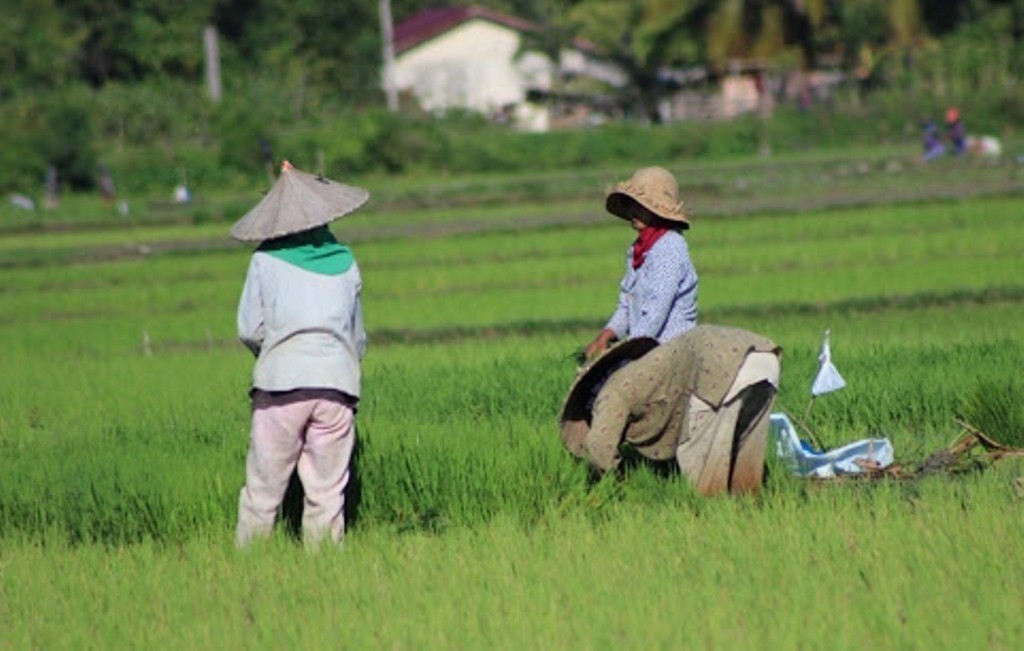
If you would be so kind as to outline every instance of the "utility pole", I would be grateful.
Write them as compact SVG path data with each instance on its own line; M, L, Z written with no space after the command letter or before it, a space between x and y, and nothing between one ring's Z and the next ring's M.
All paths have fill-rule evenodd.
M379 0L379 15L380 19L383 49L383 83L386 96L388 109L392 112L398 111L398 101L394 78L394 60L393 27L390 0Z
M218 37L216 29L211 25L207 25L204 29L204 49L206 61L206 68L208 89L211 100L215 103L219 103L222 94L219 59Z

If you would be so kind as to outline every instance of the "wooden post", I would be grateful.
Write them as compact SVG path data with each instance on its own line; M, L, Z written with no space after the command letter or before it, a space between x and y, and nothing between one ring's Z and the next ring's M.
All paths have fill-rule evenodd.
M379 0L379 10L383 50L383 84L386 96L388 109L392 112L398 111L398 101L394 78L394 58L393 27L390 0Z
M220 73L219 58L218 38L216 30L213 26L207 25L204 29L204 50L206 62L206 72L209 95L213 102L219 103L222 93Z

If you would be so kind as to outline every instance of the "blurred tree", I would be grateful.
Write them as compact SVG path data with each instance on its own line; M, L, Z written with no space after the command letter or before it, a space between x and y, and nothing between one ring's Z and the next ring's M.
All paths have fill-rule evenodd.
M990 3L979 0L921 0L922 17L928 29L932 34L941 35L955 30L962 22L970 20L975 12Z
M712 16L708 33L708 59L719 66L732 58L753 59L778 65L788 57L791 50L799 54L795 58L802 71L809 72L819 68L824 57L837 58L842 67L854 74L863 91L881 82L883 62L897 62L898 67L907 68L912 64L916 51L926 43L919 0L859 0L855 2L840 2L833 0L720 0ZM809 89L805 86L797 89L803 101L809 101ZM793 81L799 84L807 84L807 75L798 75Z
M130 32L127 48L144 75L166 75L191 80L202 79L204 72L203 28L208 23L213 11L213 0L193 0L177 3L164 0L136 0L131 13Z
M1024 74L1024 0L1013 0L1011 11L1011 33L1013 41L1013 72L1018 75Z
M302 37L299 42L299 52L303 55L311 83L326 85L351 104L380 103L383 98L383 89L381 83L381 55L378 7L376 2L342 2L319 0L290 0L291 11L297 11L296 20Z
M3 6L11 0L4 0L0 5L0 14L4 15L0 23L0 101L20 90L42 90L55 88L73 81L76 76L75 57L86 35L86 29L74 26L53 0L37 0L33 2L20 3L17 10Z
M41 128L34 130L33 149L38 156L41 169L36 172L37 178L42 178L42 165L54 166L60 179L70 187L77 190L89 189L95 186L97 171L97 160L94 131L87 96L84 92L65 92L50 99L55 101L42 102L41 111ZM88 91L83 86L82 91Z
M638 106L649 120L656 123L663 121L658 106L668 87L663 73L669 68L693 66L701 63L701 34L702 28L715 3L708 0L582 0L569 11L569 17L580 25L580 35L592 42L626 71L630 81L623 98L624 104Z
M202 74L203 53L201 40L202 28L212 14L214 0L191 0L187 3L172 3L161 0L55 0L57 6L74 26L85 33L79 52L79 67L81 76L95 87L114 80L137 81L150 76L162 74L195 78Z
M328 0L219 0L213 15L214 23L237 51L239 64L263 74L268 72L288 80L293 96L287 99L295 104L300 115L302 98L296 95L317 88L351 102L379 101L383 98L380 80L380 40L376 2L339 2Z
M831 15L829 0L720 0L713 3L707 38L707 55L710 62L720 65L733 58L770 60L780 57L791 48L798 48L801 68L812 71L818 67L822 30L826 28Z
M523 13L539 26L539 31L524 33L518 54L522 55L528 51L539 51L557 66L561 58L563 50L572 44L579 32L581 27L578 21L570 19L566 5L562 3L542 0L524 0L530 11ZM551 91L556 95L562 91L565 80L556 72L553 77Z
M916 51L926 44L919 0L864 0L857 3L844 3L838 7L837 14L844 67L854 73L863 90L881 83L882 65L885 60L895 61L898 67L909 68L913 63Z

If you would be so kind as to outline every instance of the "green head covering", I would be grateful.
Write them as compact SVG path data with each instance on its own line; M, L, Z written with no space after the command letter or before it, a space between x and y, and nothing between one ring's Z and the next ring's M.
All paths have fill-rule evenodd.
M307 271L324 275L339 275L347 271L353 264L354 257L349 247L338 242L326 225L265 241L256 249Z

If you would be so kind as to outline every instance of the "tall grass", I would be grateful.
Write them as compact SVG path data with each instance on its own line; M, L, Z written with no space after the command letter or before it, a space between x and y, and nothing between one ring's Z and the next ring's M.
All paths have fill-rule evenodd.
M0 380L3 436L0 440L0 537L20 532L41 540L50 537L121 544L144 539L180 541L209 528L230 529L243 468L248 428L247 384L250 361L240 349L144 354L139 352L23 367L19 373ZM395 345L372 351L365 368L364 395L358 418L361 445L357 466L360 487L352 505L356 526L441 530L454 526L475 526L501 515L531 524L552 510L618 503L656 504L690 495L684 481L664 482L646 466L631 467L631 479L605 495L587 483L586 470L565 453L557 436L557 413L575 370L569 354L592 333L582 331L555 336L534 336L423 345ZM936 312L925 309L902 315L891 324L885 345L857 337L858 330L880 326L893 315L877 314L833 325L833 357L850 386L845 390L819 398L806 418L822 322L810 317L796 336L785 322L740 323L769 334L785 348L782 387L775 407L806 420L824 443L832 447L865 436L890 436L901 461L910 463L948 445L957 435L958 399L995 374L1012 375L1024 354L1020 339L993 339L991 334L972 332L974 325L947 320L935 338L922 342L906 335L922 323L935 323ZM935 342L962 338L967 341L951 346ZM992 318L1005 318L1008 312L994 307ZM61 400L54 400L51 387L61 387Z
M998 443L1013 448L1024 448L1024 385L1018 372L1002 372L996 367L973 388L962 395L958 405L960 417L971 426L983 432ZM992 356L1006 356L1018 359L1012 350L998 350L992 352Z
M1004 516L1020 504L1002 484L973 477L957 483L927 481L910 494L893 485L851 490L821 488L797 495L774 495L768 500L704 500L698 509L667 505L619 504L598 521L579 511L559 514L526 529L513 519L498 518L482 526L454 528L441 535L420 531L398 536L382 528L350 536L343 551L307 555L279 538L239 555L222 536L199 535L171 548L149 542L118 548L6 545L0 584L0 615L7 643L17 648L137 644L149 646L232 647L281 645L411 648L722 647L740 646L770 648L828 645L840 648L904 648L921 646L1014 648L1024 636L1016 615L1024 604L1017 586L1024 574L1020 557L1006 551L1023 533L1020 519Z

